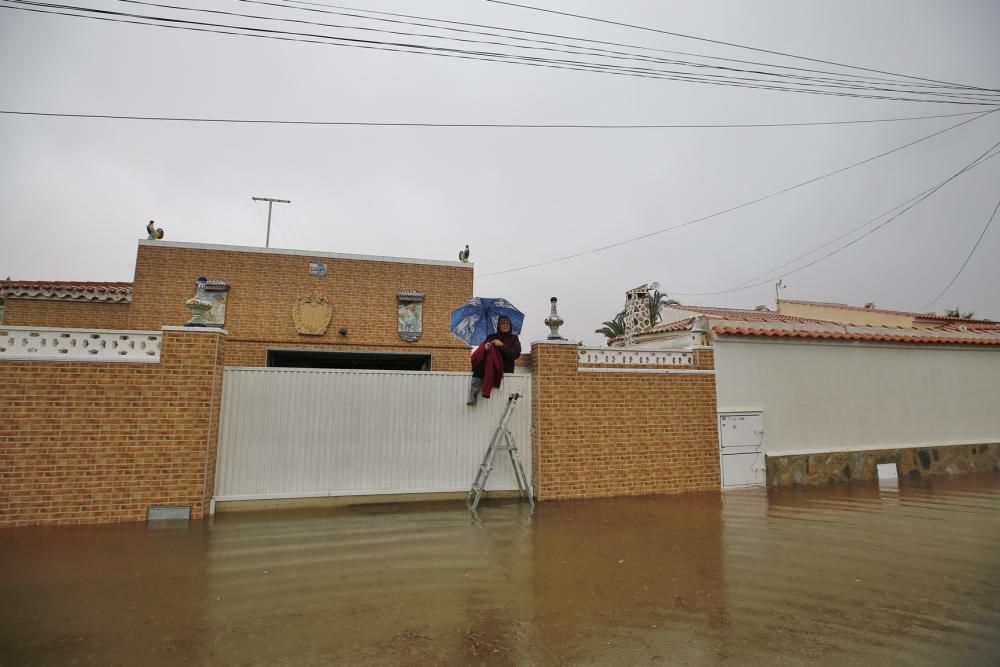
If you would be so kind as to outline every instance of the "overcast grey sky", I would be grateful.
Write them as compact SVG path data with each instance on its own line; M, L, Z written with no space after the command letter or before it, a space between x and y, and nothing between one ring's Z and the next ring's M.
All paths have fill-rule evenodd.
M944 180L1000 140L999 112L849 171L724 215L600 252L514 272L501 272L637 237L737 205L889 150L973 116L865 125L713 129L515 129L201 124L0 115L0 275L21 279L131 280L136 242L152 218L171 241L264 246L265 223L251 195L291 199L292 207L275 206L271 247L451 260L466 242L471 245L477 296L505 296L528 314L523 339L542 339L550 295L558 297L569 338L602 343L593 330L621 309L627 288L653 281L682 302L747 307L774 303L773 283L717 296L682 295L730 289L849 230ZM985 111L991 107L819 96L212 34L23 12L0 0L0 110L255 119L456 123L680 124L756 123L867 119ZM838 1L703 2L523 0L528 4L900 73L1000 89L1000 2ZM966 173L888 225L824 261L786 277L782 297L920 310L945 286L966 259L1000 197L1000 158ZM716 45L474 0L342 0L350 6L804 67L824 66ZM995 220L957 281L931 309L955 306L1000 319L1000 220ZM122 2L81 0L69 4L116 11L410 42L412 38L195 14ZM231 0L176 1L176 5L361 26L374 22L302 11L278 0L275 7ZM853 240L868 227L825 249Z

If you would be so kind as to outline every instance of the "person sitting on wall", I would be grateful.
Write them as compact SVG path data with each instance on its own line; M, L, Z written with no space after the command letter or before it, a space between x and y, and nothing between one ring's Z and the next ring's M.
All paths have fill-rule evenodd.
M489 398L492 389L500 386L504 373L513 373L514 363L521 353L521 345L518 337L512 331L512 324L509 318L500 315L497 324L497 332L488 336L484 342L472 353L472 377L467 405L471 406L476 404L480 390L485 398Z

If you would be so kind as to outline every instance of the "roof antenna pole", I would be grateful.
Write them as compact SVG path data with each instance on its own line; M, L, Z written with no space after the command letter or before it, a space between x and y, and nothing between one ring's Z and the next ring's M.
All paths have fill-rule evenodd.
M779 296L779 289L783 289L787 287L787 286L783 284L783 279L779 279L775 284L775 290L776 298L775 305L776 311L779 310L778 304Z
M257 201L264 201L268 202L268 214L267 223L266 242L265 247L269 249L269 243L271 223L271 216L273 203L286 203L291 204L290 200L286 200L260 197L252 197L252 200Z

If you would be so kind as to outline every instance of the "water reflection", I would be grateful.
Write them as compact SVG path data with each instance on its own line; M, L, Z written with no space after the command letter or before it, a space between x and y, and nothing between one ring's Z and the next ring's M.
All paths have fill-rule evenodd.
M221 516L211 522L155 530L139 525L5 530L0 540L0 664L230 664L253 665L509 664L514 665L729 664L998 664L1000 650L1000 473L916 482L902 480L895 491L866 484L540 504L534 516L514 501L483 506L478 522L459 504L388 505L333 510Z

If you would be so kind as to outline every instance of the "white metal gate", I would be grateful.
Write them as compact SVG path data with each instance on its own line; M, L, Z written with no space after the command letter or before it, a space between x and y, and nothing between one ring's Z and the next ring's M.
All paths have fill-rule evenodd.
M510 427L530 476L530 375L505 375L501 388L472 408L465 405L470 377L468 373L278 368L226 368L224 378L215 496L217 501L328 496L467 491L511 393L521 393ZM488 489L503 490L518 488L508 461L501 461L489 479Z

